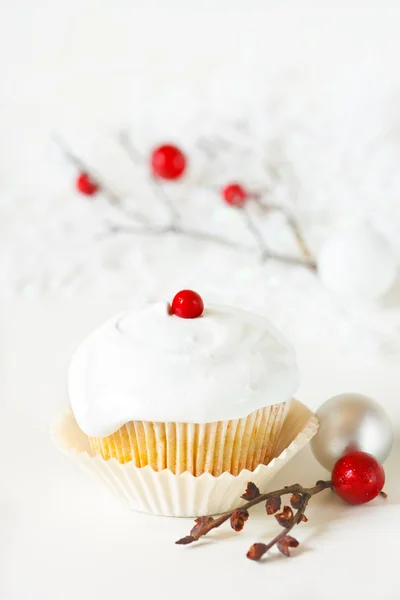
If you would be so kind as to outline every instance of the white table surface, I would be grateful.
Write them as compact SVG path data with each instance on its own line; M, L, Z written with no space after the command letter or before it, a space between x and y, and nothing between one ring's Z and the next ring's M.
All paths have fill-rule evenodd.
M233 600L246 598L347 599L363 598L398 599L400 595L398 564L398 529L400 522L399 443L386 463L388 500L379 499L363 507L348 507L327 492L313 499L308 510L309 523L299 526L294 534L302 545L286 560L275 549L260 565L247 560L245 554L252 542L269 540L277 528L273 517L267 517L262 508L256 508L240 535L227 526L217 530L205 540L190 547L175 546L174 541L187 533L191 526L191 520L154 517L129 512L106 491L90 480L54 447L49 437L49 425L66 401L66 369L72 351L81 338L120 305L97 298L79 300L2 301L0 316L0 448L2 476L0 486L0 599L5 600L109 600L113 598L162 598L187 599L229 597ZM353 363L348 357L331 355L326 341L317 348L302 349L299 359L303 381L298 397L315 409L328 395L351 390L367 393L381 400L398 430L400 425L400 381L396 361L373 362L371 358ZM328 475L316 462L307 448L283 470L274 483L274 487L298 482L308 485Z

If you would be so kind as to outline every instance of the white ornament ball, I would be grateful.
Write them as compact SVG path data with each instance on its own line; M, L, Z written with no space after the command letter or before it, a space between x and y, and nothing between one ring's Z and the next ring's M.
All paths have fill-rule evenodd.
M375 457L379 462L383 463L391 451L393 440L393 431L391 423L387 415L381 406L372 399L361 394L347 393L331 397L315 412L320 424L317 433L311 441L311 448L318 462L327 469L331 470L339 458L348 453L357 450L369 453Z
M362 299L369 301L378 299L386 293L394 284L397 274L398 263L391 247L384 237L380 234L369 224L361 223L336 232L325 242L319 254L317 262L319 276L323 284L332 292L341 296Z

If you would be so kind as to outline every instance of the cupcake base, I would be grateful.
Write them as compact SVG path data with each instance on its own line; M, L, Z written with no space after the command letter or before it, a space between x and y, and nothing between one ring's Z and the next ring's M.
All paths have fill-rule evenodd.
M241 419L199 424L132 421L124 425L111 435L103 438L88 437L93 454L99 454L105 461L115 457L120 463L132 462L137 467L151 466L156 472L168 469L177 476L187 471L199 477L205 472L218 476L227 471L236 476L244 469L253 470L260 464L268 464L274 455L276 445L291 402L287 401L260 409Z
M253 470L243 469L237 476L225 471L217 476L205 472L197 477L187 471L176 475L169 469L156 471L149 464L140 468L131 461L124 464L113 458L106 460L93 452L88 438L79 428L71 411L66 412L52 428L52 437L57 446L88 473L104 482L123 503L133 510L158 515L180 517L195 517L201 515L218 514L238 506L240 497L249 481L254 482L261 490L265 490L267 484L293 456L297 454L314 436L318 427L318 420L309 409L297 400L293 400L275 445L274 458L266 465L260 464Z

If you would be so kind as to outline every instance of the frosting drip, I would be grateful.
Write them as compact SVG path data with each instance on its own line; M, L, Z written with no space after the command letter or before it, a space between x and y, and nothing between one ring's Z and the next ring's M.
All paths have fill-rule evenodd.
M298 383L298 373L292 347L280 333L264 318L240 310L214 305L207 307L202 317L194 319L184 319L168 314L168 304L159 302L137 313L130 311L118 314L90 335L77 350L71 363L69 375L69 389L71 405L80 428L88 435L101 437L111 434L126 422L133 420L200 423L241 418L262 407L288 400L296 390Z

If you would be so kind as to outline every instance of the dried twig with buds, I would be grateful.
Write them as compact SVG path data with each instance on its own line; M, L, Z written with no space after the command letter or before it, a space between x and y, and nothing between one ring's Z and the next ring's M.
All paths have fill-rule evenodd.
M247 558L257 561L261 559L263 555L276 545L280 552L286 556L290 557L290 548L298 547L299 541L287 534L297 525L301 522L307 522L305 511L312 496L316 495L326 489L331 489L331 481L318 481L314 487L305 488L298 484L287 486L282 489L263 494L254 483L249 482L246 491L240 498L247 501L244 505L227 512L216 518L209 516L198 517L189 535L178 540L176 544L184 545L191 544L229 520L232 528L236 531L241 531L249 516L248 509L260 503L265 502L266 511L268 515L275 515L276 520L283 530L267 544L261 543L254 543L247 552ZM281 497L290 494L290 505L285 505L281 511ZM292 508L296 510L294 514Z

